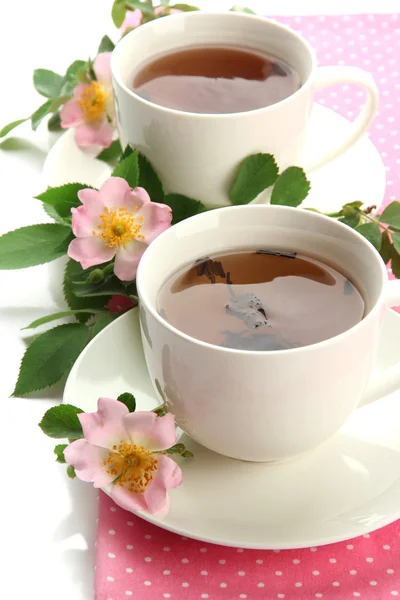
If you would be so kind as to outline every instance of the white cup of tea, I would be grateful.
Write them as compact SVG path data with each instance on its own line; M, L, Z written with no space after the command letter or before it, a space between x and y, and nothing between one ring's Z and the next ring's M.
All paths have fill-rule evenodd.
M361 401L370 402L400 387L400 368L396 367L371 378L382 319L388 306L400 304L400 280L389 281L384 263L373 246L356 231L335 220L309 211L270 205L253 205L218 209L200 214L183 221L161 234L147 249L140 262L137 275L143 346L150 377L157 391L175 417L179 426L195 440L211 450L230 457L251 461L278 461L301 454L321 444L338 430ZM158 313L158 300L161 287L178 269L203 257L257 248L294 252L316 258L324 264L333 265L356 285L365 302L364 318L342 333L311 345L275 351L249 351L216 346L182 333Z
M336 158L354 144L366 131L376 112L378 104L378 91L371 75L357 67L345 66L318 67L314 50L304 38L286 26L264 18L231 12L221 13L192 12L179 14L152 21L129 33L118 43L112 55L111 66L120 139L124 148L128 143L145 154L157 171L168 192L174 192L198 199L210 206L229 205L228 192L233 183L239 165L244 158L255 153L272 153L282 170L291 165L301 165L308 171L322 166ZM158 57L175 51L200 46L222 46L266 53L286 62L299 76L301 85L299 89L281 101L259 109L227 114L201 114L168 108L151 102L132 91L134 78L143 66ZM355 83L364 87L367 93L366 102L345 139L317 158L313 165L304 165L302 160L314 91L339 82Z

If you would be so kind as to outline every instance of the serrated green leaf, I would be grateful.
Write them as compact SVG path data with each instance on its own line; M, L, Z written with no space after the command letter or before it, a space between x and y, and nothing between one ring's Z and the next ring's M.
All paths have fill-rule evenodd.
M75 60L68 68L64 76L60 94L72 94L75 87L78 83L80 74L84 72L87 67L87 62L82 60Z
M101 331L117 318L118 318L119 314L110 314L108 315L99 317L95 322L93 327L92 334L94 338Z
M229 197L232 204L236 205L247 204L253 200L264 190L274 184L278 176L278 168L274 158L271 154L265 154L259 153L245 158L240 165L236 179L229 193Z
M396 228L400 228L400 201L394 201L387 206L382 213L379 218L382 223L385 223Z
M27 326L23 328L23 330L36 328L40 326L59 319L78 315L83 313L91 315L92 314L101 314L108 315L107 311L101 311L97 309L89 308L91 309L86 309L70 310L62 311L45 316L35 320Z
M33 80L34 86L37 92L43 96L49 98L54 98L60 95L63 81L63 77L56 73L50 70L44 69L35 69L33 76Z
M138 9L141 10L143 15L154 15L154 9L151 0L126 0L124 3L126 7L130 10L134 10Z
M169 6L169 9L173 9L182 11L183 12L188 12L199 11L200 9L198 7L184 3L178 3L173 5Z
M64 451L66 447L67 449L68 444L59 444L55 446L54 451L54 452L56 456L56 461L62 464L65 464L66 462L64 455Z
M55 209L50 205L44 204L43 202L43 208L46 214L55 221L55 222L68 227L71 228L71 218L67 219L64 219L60 217Z
M36 337L28 347L22 360L18 380L12 395L19 396L48 387L58 382L70 369L89 340L90 334L88 327L82 324L75 323L58 326Z
M271 205L281 205L295 207L299 206L303 200L307 197L311 187L310 183L307 179L305 172L299 167L292 166L288 168L279 175L272 191L271 200Z
M385 264L386 264L391 260L392 254L392 244L389 238L389 236L386 230L382 232L382 242L380 250L380 254Z
M45 116L50 112L53 102L54 101L50 99L38 108L31 116L31 122L32 128L35 132L38 127Z
M356 213L341 217L338 220L341 222L354 229L360 224L361 217L361 213Z
M379 251L381 247L382 241L382 235L378 223L364 223L356 228L356 231L362 235Z
M114 0L113 6L112 7L111 16L115 26L118 28L120 28L125 18L125 17L127 11L124 0Z
M126 180L131 188L137 187L139 179L139 175L138 156L137 151L135 151L131 153L130 152L129 156L121 160L121 161L114 169L112 173L112 177L120 177Z
M70 479L74 479L76 477L75 468L71 465L69 465L67 469L67 474Z
M113 164L121 157L122 149L119 140L114 140L110 146L98 154L96 158L100 160L109 164Z
M229 10L229 11L234 12L238 12L248 14L256 15L256 13L250 9L249 8L238 5L233 5Z
M65 254L69 244L73 237L70 228L57 224L48 223L50 224L33 225L21 228L7 233L0 237L0 270L17 269L29 267L49 262Z
M124 286L117 277L113 276L112 278L104 283L99 284L91 283L83 283L71 281L71 288L76 297L81 298L108 297L112 295L122 295L129 296L132 288L132 293L134 293L133 288L133 283L128 286Z
M91 186L78 183L69 183L56 187L50 187L44 192L34 198L41 201L45 204L53 207L56 212L61 219L71 218L71 208L80 206L81 203L78 197L78 192L84 189L91 188Z
M115 49L115 45L109 37L110 36L104 35L100 43L97 53L98 54L106 52L111 52Z
M138 157L139 175L139 186L145 188L153 202L162 203L164 202L164 192L161 180L148 159L144 155L139 153Z
M60 131L61 129L61 123L60 114L57 112L52 115L49 120L47 126L48 124L48 130L53 132L56 131Z
M81 278L85 272L82 268L80 264L70 258L66 266L64 274L63 289L65 300L70 308L76 311L84 309L92 309L90 314L80 313L76 314L77 319L82 323L87 321L92 313L93 315L96 310L104 309L111 297L111 296L94 297L84 298L75 296L71 287L71 280Z
M391 233L391 237L393 246L396 252L400 254L400 233Z
M200 201L192 199L180 194L167 194L164 198L163 203L169 206L172 210L172 223L173 225L183 220L200 213L204 212L206 209L204 205Z
M20 119L12 122L4 126L0 131L0 138L6 136L8 133L21 124L25 122L30 118L28 117L29 118Z
M134 395L130 393L126 392L118 396L117 400L125 404L130 412L134 412L136 408L136 401Z
M120 162L129 156L134 152L134 149L128 144L125 148L121 156L120 161Z
M58 439L67 438L71 440L81 439L83 436L82 426L77 415L83 413L81 409L72 405L66 404L61 404L48 409L39 424L39 426L45 434L49 437Z
M398 279L400 279L400 254L393 248L391 260L391 267L393 275Z

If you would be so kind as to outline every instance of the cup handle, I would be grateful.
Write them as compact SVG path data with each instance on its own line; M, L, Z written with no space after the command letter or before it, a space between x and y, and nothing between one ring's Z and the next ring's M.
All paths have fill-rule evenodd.
M374 376L368 384L359 406L364 406L377 400L395 391L400 388L400 364L396 364ZM385 295L385 303L387 307L400 305L400 280L392 280L388 282Z
M308 172L315 170L321 167L335 159L347 150L358 141L361 136L366 132L378 109L379 97L378 89L371 74L357 67L347 66L328 66L319 68L314 82L314 89L321 89L333 84L346 82L358 84L366 89L367 95L366 101L360 113L353 123L350 131L346 139L338 145L308 165L302 167Z

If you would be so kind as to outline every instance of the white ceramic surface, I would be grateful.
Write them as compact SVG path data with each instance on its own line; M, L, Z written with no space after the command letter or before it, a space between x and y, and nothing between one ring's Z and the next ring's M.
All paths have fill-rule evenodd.
M375 530L400 518L400 392L358 409L335 436L313 451L295 460L280 464L246 463L214 454L185 437L184 441L195 453L194 459L181 462L185 480L181 487L170 492L171 506L169 514L163 519L143 513L141 517L163 528L194 538L219 544L262 549L296 548L320 545L343 540ZM98 396L115 397L126 390L134 393L140 410L154 409L157 403L146 368L141 344L137 310L133 310L116 320L98 335L81 354L70 373L64 393L64 402L71 403L87 411L95 411ZM388 309L382 328L375 370L379 372L389 368L400 360L400 316Z
M129 143L144 153L159 173L168 190L195 197L209 205L229 205L228 191L234 180L238 166L245 157L260 152L273 153L281 170L292 165L304 165L307 171L320 167L343 153L365 133L376 112L378 104L378 92L372 76L358 67L332 66L318 68L314 50L304 38L288 27L265 18L230 12L215 14L191 12L174 15L172 18L155 20L127 34L116 47L112 55L111 64L120 138L125 146ZM183 112L154 104L132 92L131 87L135 73L154 57L177 49L199 45L215 45L236 46L239 42L241 46L275 55L290 64L300 76L301 86L294 94L275 104L259 109L240 113L220 114L206 114ZM362 86L367 92L366 103L346 136L336 141L330 140L329 148L324 151L320 148L317 158L305 163L303 155L310 112L314 91L340 82L351 82Z
M316 447L336 432L359 403L369 381L381 322L386 304L400 305L400 280L388 282L386 267L374 247L359 233L336 220L313 212L283 206L255 205L227 207L205 212L180 222L157 237L146 250L139 264L136 279L140 307L143 347L150 375L157 389L163 396L180 427L194 439L211 450L233 458L252 461L268 461L285 460ZM277 351L246 351L213 345L185 335L159 315L157 304L158 294L165 281L179 269L205 256L217 255L232 248L238 251L263 248L305 254L337 267L348 279L356 284L365 301L365 316L360 322L338 335L314 344ZM373 383L375 397L400 386L400 365L389 378ZM301 299L292 290L281 299L288 313L302 315Z

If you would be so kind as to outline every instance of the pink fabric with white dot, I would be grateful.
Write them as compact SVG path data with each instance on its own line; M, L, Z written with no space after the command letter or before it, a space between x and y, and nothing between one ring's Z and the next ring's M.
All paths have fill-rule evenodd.
M289 551L262 551L227 548L190 540L155 527L114 505L108 497L100 493L97 539L96 600L156 600L160 599L183 600L208 599L212 600L259 599L311 600L321 598L328 600L389 600L400 596L400 522L353 540L323 547ZM287 17L277 19L302 33L317 50L320 65L344 64L360 66L374 74L381 93L380 111L371 129L371 137L381 153L387 172L387 189L385 203L400 197L400 14L388 15ZM358 113L365 92L347 84L326 89L316 97L319 102L351 119Z

